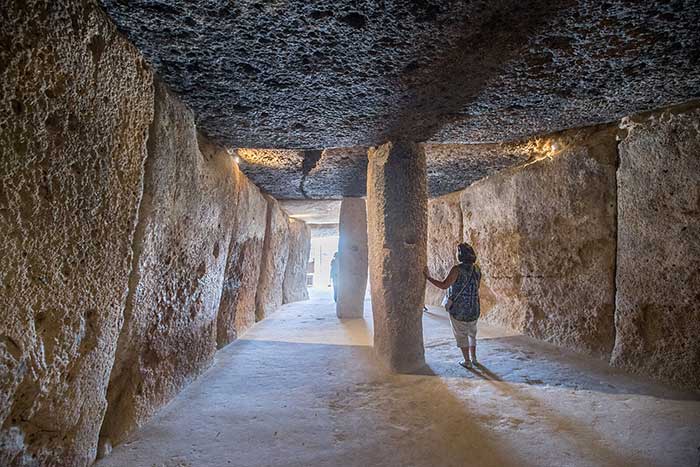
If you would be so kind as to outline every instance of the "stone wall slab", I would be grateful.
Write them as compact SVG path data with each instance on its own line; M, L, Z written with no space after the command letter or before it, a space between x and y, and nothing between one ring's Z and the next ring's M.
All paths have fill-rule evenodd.
M456 249L457 245L462 242L462 214L460 200L460 191L432 199L428 203L428 266L431 276L441 279L445 278L453 265L457 264ZM438 288L426 281L426 292L425 301L427 305L440 306L445 295L445 291Z
M266 227L261 264L256 296L256 320L260 321L278 309L283 304L283 290L282 285L289 254L289 229L288 218L276 200L268 195L264 195L267 202Z
M69 465L79 467L91 464L96 455L99 429L106 407L105 394L115 352L131 264L133 234L141 191L147 132L153 113L152 75L137 51L123 39L97 6L90 2L32 0L24 2L9 1L0 3L0 64L0 290L0 466Z
M307 270L310 252L311 231L305 222L293 218L289 218L289 253L282 286L283 290L283 303L290 303L309 299L309 295L306 283Z
M185 385L210 365L216 348L216 323L236 202L236 185L232 158L223 150L198 139L193 114L160 83L156 83L154 123L150 127L144 191L134 243L135 256L124 319L108 393L108 408L101 434L105 442L118 443L181 390Z
M261 262L266 222L267 203L260 190L235 166L236 185L238 189L235 216L235 226L229 246L227 263L217 321L217 346L220 348L236 339L255 323L255 297Z
M689 109L678 108L628 120L622 125L628 132L620 144L620 164L618 172L618 216L619 228L617 258L616 339L611 364L690 388L700 390L700 111L697 106Z
M616 230L615 225L615 178L616 144L614 127L597 127L554 135L532 143L541 148L542 157L519 168L507 170L476 183L462 192L464 239L475 247L483 273L481 292L483 317L488 321L543 340L598 356L608 357L613 346L614 282Z

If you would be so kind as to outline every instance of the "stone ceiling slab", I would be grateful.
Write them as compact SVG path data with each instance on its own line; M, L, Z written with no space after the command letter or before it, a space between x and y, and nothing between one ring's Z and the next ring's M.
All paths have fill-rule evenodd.
M303 151L258 150L238 149L241 167L252 180L265 191L280 199L296 200L324 200L366 196L367 148L361 147L328 149L321 152L320 157L314 157L314 165L309 169L308 154L306 164L308 172L304 173ZM428 188L431 196L438 196L461 189L482 178L508 167L522 164L542 153L543 138L524 142L496 144L424 144L428 168ZM336 221L338 213L334 213Z
M331 200L282 200L280 203L282 207L289 216L295 218L302 220L307 223L316 225L321 224L338 224L339 220L341 201Z
M637 1L613 0L489 0L464 2L460 0L313 1L294 0L279 2L212 0L100 0L107 13L144 54L162 78L194 110L200 130L218 142L233 147L299 148L314 149L376 145L395 137L439 143L505 142L562 129L610 121L637 111L654 108L700 96L700 0Z

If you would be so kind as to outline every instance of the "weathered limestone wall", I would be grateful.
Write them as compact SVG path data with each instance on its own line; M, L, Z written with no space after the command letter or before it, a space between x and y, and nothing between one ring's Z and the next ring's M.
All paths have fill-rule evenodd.
M99 429L105 409L107 381L114 357L130 265L131 243L141 189L142 166L146 153L146 134L153 110L152 77L138 53L117 32L96 7L75 2L28 2L3 2L0 11L3 22L0 55L0 213L0 314L0 465L48 465L60 458L62 465L80 466L90 464L95 457Z
M474 184L463 191L461 199L465 239L475 247L483 273L481 292L484 320L525 333L540 339L596 355L609 356L614 340L615 205L616 201L615 172L616 154L615 129L609 126L556 134L546 141L532 142L542 147L543 154L551 156L519 168L504 171Z
M456 192L429 200L428 205L428 266L431 276L442 279L446 277L453 265L457 264L456 253L456 246L462 242L463 229L462 224L462 214L460 200L461 192ZM426 281L425 303L429 305L441 306L445 292Z
M615 324L617 332L611 364L695 389L700 388L700 108L676 109L625 122L627 133L619 145L620 164L618 172L618 218L617 285Z
M283 303L289 303L298 301L307 300L309 296L306 284L307 270L310 252L311 231L305 222L297 219L289 218L289 251L287 264L285 270L283 284Z
M116 31L97 5L91 2L35 1L1 3L0 90L0 293L0 466L89 465L96 457L101 426L103 437L118 441L207 366L215 350L220 302L224 279L240 283L238 296L227 297L234 307L233 326L237 333L252 323L268 203L222 150L198 139L191 113L158 84L155 99L152 73L139 54ZM282 289L280 277L269 285Z
M422 309L424 302L424 269L426 265L427 216L427 185L425 152L421 146L410 142L398 141L371 148L368 153L367 200L369 259L374 332L374 352L389 370L400 372L411 372L425 365L422 328Z
M141 190L142 168L146 153L146 135L152 114L152 75L139 55L116 31L96 6L80 1L1 2L0 63L0 333L0 466L51 465L86 466L95 458L100 424L104 413L107 382L114 356L130 266L131 244Z
M154 121L150 129L143 198L139 213L139 224L137 228L134 266L115 363L111 374L108 395L108 408L101 435L115 443L150 417L155 410L167 402L189 381L209 365L216 349L216 322L236 202L236 189L232 158L224 151L208 146L200 147L192 113L160 84L156 84Z
M339 318L344 319L362 318L363 314L368 275L368 242L366 201L362 198L344 198L342 202L339 219L338 264L338 288L336 308L336 313Z
M288 218L275 199L268 195L264 195L267 202L266 227L256 298L256 320L260 321L281 306L283 302L283 280L289 254L289 225Z
M217 323L217 346L220 348L233 341L255 323L255 296L259 277L266 223L267 202L258 188L245 177L238 167L234 167L236 185L238 189L235 219L235 228L230 242Z

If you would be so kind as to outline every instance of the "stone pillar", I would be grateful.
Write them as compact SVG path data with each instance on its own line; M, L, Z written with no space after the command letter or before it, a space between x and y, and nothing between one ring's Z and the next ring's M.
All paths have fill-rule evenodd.
M425 281L423 271L426 265L427 235L427 186L426 157L422 147L414 143L402 141L395 141L370 149L368 153L367 200L371 294L374 325L374 347L376 355L391 371L410 372L425 365L422 328L422 309L424 302Z
M365 293L367 284L368 258L367 219L366 206L364 198L344 198L341 204L340 215L338 260L339 264L338 275L339 288L336 309L337 317L343 319L362 318L363 314Z

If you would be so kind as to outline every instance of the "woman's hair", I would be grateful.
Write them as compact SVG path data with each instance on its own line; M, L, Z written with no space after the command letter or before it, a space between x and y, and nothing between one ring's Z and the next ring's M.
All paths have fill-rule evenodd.
M476 260L476 254L472 246L467 243L462 243L458 245L458 252L457 256L459 261L462 263L474 263Z

